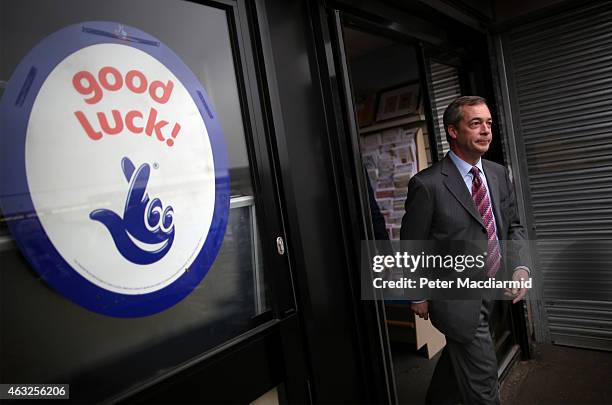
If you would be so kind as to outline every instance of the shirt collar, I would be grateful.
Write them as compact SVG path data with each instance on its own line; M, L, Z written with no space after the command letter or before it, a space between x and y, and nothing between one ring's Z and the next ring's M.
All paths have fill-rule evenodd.
M470 174L470 171L473 166L463 160L459 157L451 150L448 154L451 159L459 171L462 177L464 177L468 174ZM475 166L479 168L480 172L483 173L482 163L482 159L480 157Z

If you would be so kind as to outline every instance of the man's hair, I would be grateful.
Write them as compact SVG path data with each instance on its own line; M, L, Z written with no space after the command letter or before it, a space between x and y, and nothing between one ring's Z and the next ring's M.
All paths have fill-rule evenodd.
M443 117L443 122L447 141L450 143L451 140L448 129L449 125L458 126L462 118L463 106L467 105L472 106L476 105L485 104L486 106L486 101L483 97L477 96L461 96L452 101L448 106L445 111Z

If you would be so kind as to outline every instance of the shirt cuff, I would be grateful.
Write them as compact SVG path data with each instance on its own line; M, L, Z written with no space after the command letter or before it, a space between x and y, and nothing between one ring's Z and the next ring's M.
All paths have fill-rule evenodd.
M514 268L513 273L519 270L524 270L529 274L527 275L531 276L531 272L529 268L525 266L516 266L518 267Z

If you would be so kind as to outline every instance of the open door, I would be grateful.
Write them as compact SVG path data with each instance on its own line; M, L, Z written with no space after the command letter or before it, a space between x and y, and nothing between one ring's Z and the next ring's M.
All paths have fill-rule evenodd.
M426 81L423 72L422 48L418 42L406 37L398 40L397 35L386 34L368 22L337 10L330 10L328 16L332 45L334 66L339 86L341 102L344 106L344 121L350 135L348 143L359 194L361 220L365 229L364 238L370 240L398 240L408 181L417 172L429 166L438 159L436 142L432 142L433 130ZM436 356L445 345L444 336L432 326L430 321L415 319L407 301L383 301L382 299L371 303L379 308L381 316L368 326L383 337L381 352L385 354L388 373L388 397L394 402L414 401L423 398L435 364Z

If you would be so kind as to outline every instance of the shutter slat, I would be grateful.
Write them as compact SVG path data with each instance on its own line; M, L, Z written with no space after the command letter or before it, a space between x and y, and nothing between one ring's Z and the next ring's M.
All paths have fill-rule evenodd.
M446 135L443 124L443 114L446 107L451 101L461 95L459 76L458 71L456 67L442 64L437 62L431 61L429 67L431 80L432 104L435 126L435 136L437 145L438 155L440 159L450 150L449 145L446 139Z

